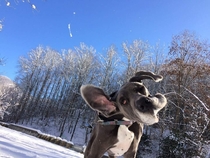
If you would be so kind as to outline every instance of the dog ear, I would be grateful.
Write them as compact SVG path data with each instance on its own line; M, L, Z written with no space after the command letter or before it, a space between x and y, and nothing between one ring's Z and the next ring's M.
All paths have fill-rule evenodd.
M82 96L82 97L85 101L92 109L102 113L102 114L107 115L116 110L116 108L114 102L110 101L108 96L105 94L103 90L99 88L92 85L84 85L80 87L80 92Z
M129 82L142 82L143 79L150 79L156 81L154 82L158 82L162 80L164 78L160 75L157 75L151 72L141 71L140 71L136 73L135 76L130 79Z

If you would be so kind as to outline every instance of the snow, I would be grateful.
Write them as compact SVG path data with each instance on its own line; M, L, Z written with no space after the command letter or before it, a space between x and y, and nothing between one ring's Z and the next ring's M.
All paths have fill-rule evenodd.
M0 126L0 158L84 158L83 154L74 151L60 146L43 140L23 133Z

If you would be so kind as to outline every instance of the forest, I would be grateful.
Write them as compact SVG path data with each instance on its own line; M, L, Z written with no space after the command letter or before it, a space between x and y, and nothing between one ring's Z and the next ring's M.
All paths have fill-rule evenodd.
M52 48L39 46L29 52L26 57L20 57L17 75L15 81L16 86L1 91L0 95L1 103L1 107L6 106L4 116L1 121L23 124L37 124L41 126L48 126L49 122L53 122L59 132L58 136L62 137L66 130L71 136L70 141L74 136L76 127L80 121L80 125L86 132L85 142L89 141L88 140L89 129L87 124L91 124L94 120L95 112L90 109L81 98L79 90L81 85L86 84L91 84L103 88L107 94L110 94L118 89L134 75L137 71L141 70L150 71L161 75L165 78L159 83L155 83L151 81L145 81L144 83L152 94L159 92L165 95L168 100L168 104L159 114L160 121L156 124L145 127L144 135L140 144L138 157L141 158L141 151L151 152L151 140L156 132L159 131L158 153L157 157L162 158L168 157L173 158L194 157L198 156L204 158L207 153L206 146L210 144L210 61L210 43L206 40L201 39L194 33L186 30L172 37L169 47L166 52L164 47L159 44L152 46L147 42L140 40L135 40L131 43L123 42L120 51L113 45L106 49L106 53L101 53L96 51L93 46L87 46L84 42L78 46L67 50L57 51ZM165 135L167 130L169 134Z

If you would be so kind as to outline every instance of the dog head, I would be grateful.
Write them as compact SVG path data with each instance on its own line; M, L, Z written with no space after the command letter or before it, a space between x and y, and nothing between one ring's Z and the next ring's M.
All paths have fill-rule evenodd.
M152 97L147 88L143 85L142 80L145 79L151 79L157 82L162 81L162 76L155 74L151 72L140 71L135 74L135 76L130 79L128 83L124 84L120 89L120 90L114 93L109 96L106 95L103 90L97 87L90 85L83 85L80 89L82 97L91 108L101 113L106 116L109 116L117 112L121 113L127 118L131 120L150 125L158 122L157 113L165 106L167 102L166 98L162 94L158 93Z

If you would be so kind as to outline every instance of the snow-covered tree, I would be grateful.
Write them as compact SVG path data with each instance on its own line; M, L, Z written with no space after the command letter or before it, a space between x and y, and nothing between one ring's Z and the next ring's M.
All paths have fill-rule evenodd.
M15 84L13 81L11 81L8 77L4 76L0 76L0 108L0 119L3 119L5 115L6 114L10 114L11 110L12 109L17 108L18 102L21 95L21 91L19 89Z
M148 65L149 58L151 55L151 47L148 42L147 42L140 40L135 40L130 44L129 44L125 42L122 43L122 46L124 55L123 62L124 60L125 74L126 78L125 82L127 82L129 78L133 76L136 72L143 69L147 62Z

